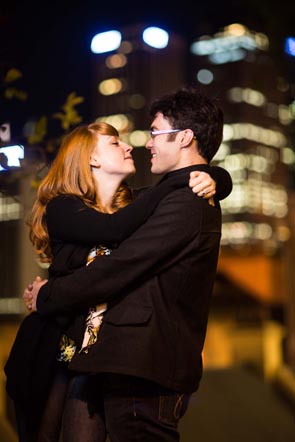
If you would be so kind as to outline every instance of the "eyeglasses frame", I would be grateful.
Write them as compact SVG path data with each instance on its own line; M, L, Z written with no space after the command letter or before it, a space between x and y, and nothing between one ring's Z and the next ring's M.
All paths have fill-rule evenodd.
M156 137L154 136L165 134L176 133L182 131L182 129L169 129L165 130L150 130L149 132L152 139Z

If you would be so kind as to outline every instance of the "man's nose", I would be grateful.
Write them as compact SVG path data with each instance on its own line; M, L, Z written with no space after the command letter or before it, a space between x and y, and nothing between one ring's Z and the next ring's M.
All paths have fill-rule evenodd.
M151 149L152 145L152 138L149 138L149 139L146 143L145 147L148 149Z

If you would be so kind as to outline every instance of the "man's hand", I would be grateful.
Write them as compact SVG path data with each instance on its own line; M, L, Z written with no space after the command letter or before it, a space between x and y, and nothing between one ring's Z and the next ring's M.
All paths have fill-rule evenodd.
M191 171L190 176L189 185L194 193L203 198L208 199L209 204L214 206L214 202L213 197L216 192L216 184L215 182L208 173L200 171Z
M40 289L47 281L47 279L43 280L42 281L41 277L37 276L34 282L28 285L24 291L23 296L22 296L27 308L29 312L37 311L36 307L36 303L38 295Z

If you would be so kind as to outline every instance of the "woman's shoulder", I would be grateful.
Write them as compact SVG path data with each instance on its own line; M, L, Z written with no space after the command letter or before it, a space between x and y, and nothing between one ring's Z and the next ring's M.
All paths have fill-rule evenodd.
M58 194L58 195L54 197L49 201L48 206L49 204L53 205L63 203L70 204L74 202L77 203L84 204L83 200L79 197L75 195L67 194Z
M59 194L50 200L47 205L47 210L45 211L49 211L53 210L54 211L67 208L81 208L86 207L86 206L82 199L77 196L68 194Z

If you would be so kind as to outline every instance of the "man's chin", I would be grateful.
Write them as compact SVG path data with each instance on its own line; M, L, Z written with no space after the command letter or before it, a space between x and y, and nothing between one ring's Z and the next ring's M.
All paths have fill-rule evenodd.
M152 174L159 175L161 175L163 172L158 169L160 168L155 167L152 165L150 170Z

